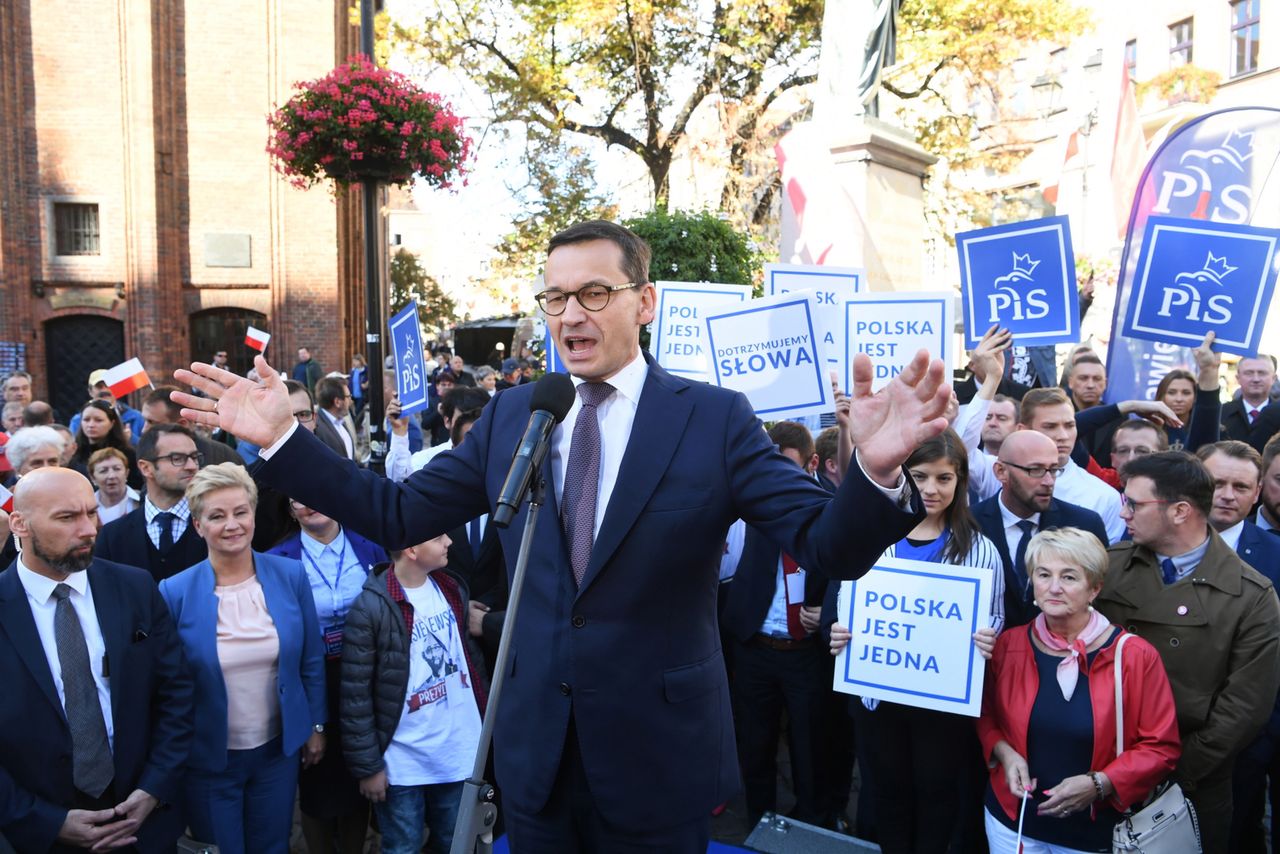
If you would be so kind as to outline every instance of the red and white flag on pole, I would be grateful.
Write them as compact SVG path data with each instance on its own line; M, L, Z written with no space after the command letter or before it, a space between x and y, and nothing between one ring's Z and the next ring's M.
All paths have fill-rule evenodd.
M271 337L269 333L258 329L250 325L247 329L245 340L246 345L260 352L264 352Z
M7 489L0 484L0 510L10 514L13 510L13 494Z
M1079 152L1079 130L1074 130L1066 140L1065 152L1061 161L1056 163L1057 171L1048 178L1043 185L1042 194L1046 202L1053 205L1057 205L1062 174L1070 162Z
M135 357L106 371L102 379L108 386L115 397L119 398L141 388L151 385L151 382L139 359Z
M1138 113L1135 90L1127 66L1122 69L1123 77L1117 116L1111 174L1117 229L1121 238L1125 235L1134 198L1146 161L1146 143Z

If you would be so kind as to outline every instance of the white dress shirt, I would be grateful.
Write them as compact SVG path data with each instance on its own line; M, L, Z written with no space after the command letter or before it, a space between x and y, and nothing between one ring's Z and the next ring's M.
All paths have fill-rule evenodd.
M104 719L109 745L114 748L114 733L109 679L106 675L106 654L105 645L94 602L87 571L70 573L64 581L73 591L69 599L79 619L87 648L90 665ZM21 555L17 562L17 572L26 595L58 696L65 709L66 699L55 633L55 613L58 600L52 595L59 582L28 569Z
M1119 542L1126 531L1126 525L1120 517L1121 501L1117 490L1079 467L1073 460L1068 460L1065 470L1055 483L1054 497L1065 502L1078 505L1096 511L1101 517L1111 544Z
M1218 532L1221 539L1234 551L1238 551L1239 541L1243 531L1244 519L1233 526L1223 531Z
M1000 509L1006 540L1011 558L1015 558L1024 534L1018 524L1024 521L1031 521L1039 530L1040 520L1040 513L1036 513L1025 519L1019 517L1006 507L1002 499L997 502Z
M975 493L977 500L984 500L1000 491L1001 485L994 473L994 465L998 458L982 449L981 444L981 432L992 400L974 397L970 402L962 406L956 419L956 432L960 435L969 455L969 489Z
M353 439L344 419L338 419L326 410L321 407L318 411L326 418L331 426L336 430L342 441L348 458L355 460L355 451Z

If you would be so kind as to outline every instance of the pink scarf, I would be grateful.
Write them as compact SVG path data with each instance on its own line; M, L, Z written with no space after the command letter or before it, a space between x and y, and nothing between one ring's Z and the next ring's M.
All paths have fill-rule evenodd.
M1087 648L1110 628L1110 622L1097 611L1091 608L1089 623L1071 644L1066 639L1054 633L1048 628L1044 613L1038 614L1033 623L1033 628L1037 637L1048 649L1056 651L1067 651L1068 655L1058 663L1056 677L1064 698L1070 702L1077 684L1081 667L1088 671Z

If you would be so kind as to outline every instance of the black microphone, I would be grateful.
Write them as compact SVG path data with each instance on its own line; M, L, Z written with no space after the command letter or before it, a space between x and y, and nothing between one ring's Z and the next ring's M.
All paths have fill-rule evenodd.
M493 523L503 529L508 527L541 467L547 452L554 427L563 420L572 406L577 392L569 375L560 373L548 373L539 380L534 388L530 404L531 415L522 439L514 454L508 474L501 491L492 518Z

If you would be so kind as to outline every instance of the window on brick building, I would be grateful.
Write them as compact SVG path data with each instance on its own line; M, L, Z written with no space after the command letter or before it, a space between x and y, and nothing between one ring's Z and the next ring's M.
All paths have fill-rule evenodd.
M1193 18L1188 18L1173 24L1169 26L1170 44L1170 68L1175 68L1193 63Z
M1137 81L1136 69L1137 65L1137 41L1134 39L1126 41L1124 49L1124 59L1126 71L1130 80Z
M1260 0L1232 0L1231 5L1231 17L1230 76L1234 77L1253 72L1258 68L1260 20Z
M60 256L100 255L99 208L98 204L78 203L55 203L53 206L56 254Z

